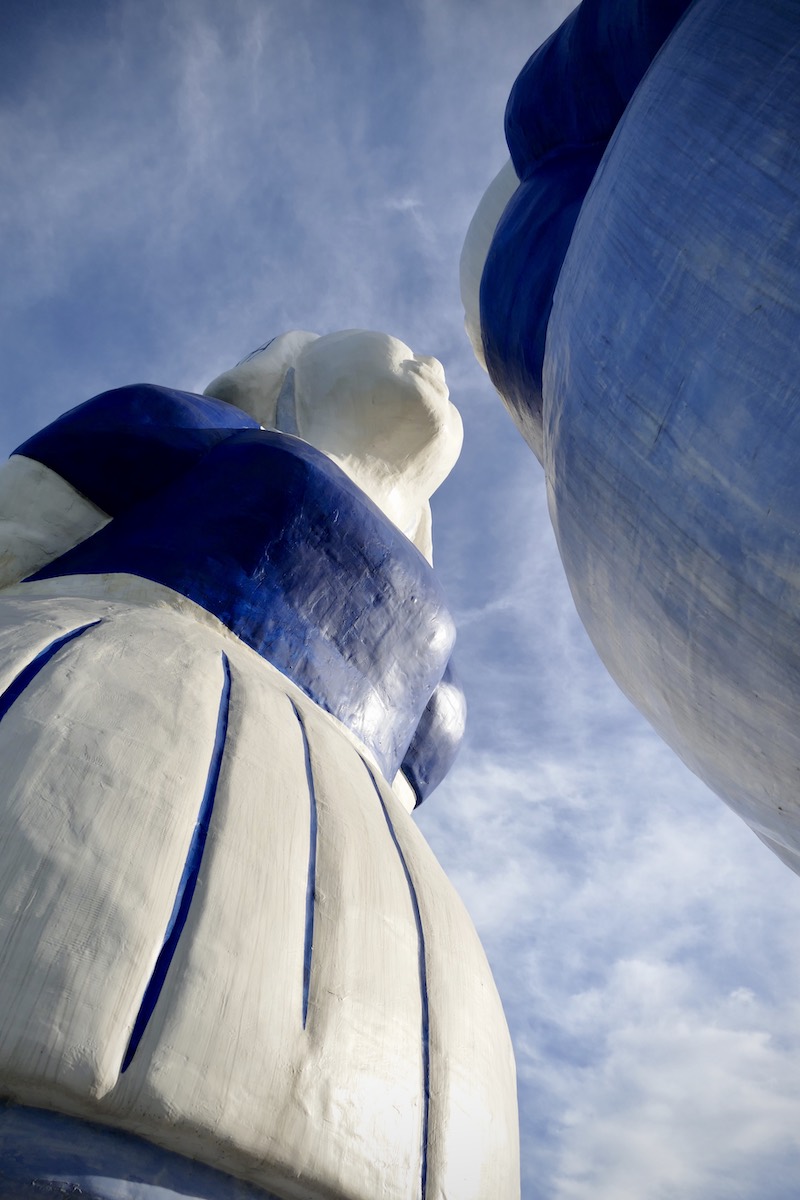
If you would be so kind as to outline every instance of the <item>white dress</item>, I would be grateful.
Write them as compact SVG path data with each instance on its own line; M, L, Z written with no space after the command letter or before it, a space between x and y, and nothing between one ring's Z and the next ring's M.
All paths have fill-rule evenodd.
M517 1114L513 1057L502 1009L483 950L462 904L369 750L351 731L208 611L168 586L124 572L69 575L18 584L0 591L0 1096L120 1128L285 1197L340 1197L349 1200L513 1200L519 1194Z

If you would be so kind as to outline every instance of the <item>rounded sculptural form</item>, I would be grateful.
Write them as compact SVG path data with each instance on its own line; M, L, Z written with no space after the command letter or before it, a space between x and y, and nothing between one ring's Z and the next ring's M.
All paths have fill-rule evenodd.
M348 330L321 337L299 332L284 335L216 379L206 389L206 394L220 397L251 413L263 426L297 434L334 460L388 517L432 560L430 497L451 471L461 451L463 431L460 415L450 400L443 369L437 358L417 355L398 339L376 332Z
M553 525L578 610L602 658L621 687L679 754L794 870L800 870L798 605L800 405L798 212L800 191L796 136L800 113L800 12L795 5L751 0L700 0L641 5L629 0L585 0L524 67L509 98L505 127L516 180L490 198L468 238L463 278L469 309L480 308L481 357L518 426L545 468Z
M457 459L463 433L439 364L382 333L347 331L320 337L299 331L275 339L196 395L148 385L117 389L72 410L21 446L0 476L3 586L0 595L0 1101L0 1189L71 1187L110 1200L128 1168L136 1200L174 1192L199 1197L486 1198L519 1196L518 1141L513 1057L499 998L470 919L408 814L449 769L464 728L464 700L450 664L455 629L431 566L430 496Z

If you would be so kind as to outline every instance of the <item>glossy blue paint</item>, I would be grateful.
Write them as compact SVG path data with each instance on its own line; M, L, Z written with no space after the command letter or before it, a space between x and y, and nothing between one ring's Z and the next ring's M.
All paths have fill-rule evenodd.
M444 673L454 642L454 628L437 581L427 561L335 464L299 438L259 430L236 433L210 450L199 465L158 494L115 518L106 527L32 577L42 579L65 575L127 572L157 581L198 602L353 731L369 747L387 778L392 778L402 762L430 696Z
M487 370L524 437L541 458L542 434L542 376L547 328L555 289L580 209L609 141L626 106L661 45L690 4L690 0L585 0L526 63L512 90L506 112L506 136L520 185L499 222L485 265L480 294L482 334Z
M0 1102L0 1200L44 1200L48 1197L79 1196L84 1200L280 1200L270 1193L197 1162L160 1148L130 1134L52 1112Z
M535 51L518 76L511 91L505 113L505 136L518 177L524 179L551 150L595 144L607 144L644 74L692 0L583 0L543 45Z
M4 717L15 702L38 674L65 645L82 635L89 629L101 623L99 619L79 627L53 640L41 651L20 671L0 696L0 721Z
M740 813L783 860L800 871L800 813L796 797L800 765L800 576L800 153L800 7L782 0L695 0L668 38L623 112L583 203L555 287L541 380L525 356L541 334L540 285L498 268L483 281L488 344L501 345L492 376L511 407L528 408L519 421L534 445L539 404L545 397L537 450L543 457L554 526L576 604L593 641L615 679L683 759ZM639 38L635 0L585 3L525 70L512 98L514 154L532 180L540 169L536 157L551 135L542 122L577 137L577 123L606 109L586 102L597 73L571 38L584 12L601 12ZM516 245L534 275L536 267L523 216L497 233L504 262L512 262ZM596 22L590 32L602 61L608 39ZM653 46L627 46L632 61L645 62ZM513 326L497 336L492 324L506 319Z
M603 145L553 150L519 186L506 208L496 230L481 280L480 303L483 347L487 370L522 434L537 453L541 443L542 374L546 334L556 284L583 200L602 156Z
M316 900L316 871L318 818L316 796L308 739L304 723L296 706L291 704L300 727L303 742L305 766L309 796L309 855L307 875L303 963L302 1028L306 1028L310 988L313 950L314 921Z
M197 884L211 820L226 742L231 688L231 675L229 659L222 653L223 680L217 722L205 787L172 910L154 969L145 989L121 1066L121 1073L125 1072L130 1065L154 1011L187 920Z
M430 1104L431 1092L430 1069L430 1026L425 936L417 894L407 863L373 772L365 761L364 764L378 798L388 830L397 853L407 883L417 931L419 978L421 1009L421 1035L423 1102L421 1137L420 1193L420 1200L426 1200Z
M219 400L148 384L137 384L105 392L66 413L22 444L14 453L30 457L53 470L104 511L114 516L162 489L194 465L212 447L237 430L259 428L258 423L242 411Z
M446 669L442 680L429 700L402 764L402 770L414 790L418 805L438 786L452 766L464 735L466 720L466 698L451 661Z

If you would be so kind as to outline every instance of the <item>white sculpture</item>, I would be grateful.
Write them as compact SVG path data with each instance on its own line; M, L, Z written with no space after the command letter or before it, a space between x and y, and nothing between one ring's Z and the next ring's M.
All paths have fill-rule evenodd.
M430 497L451 471L460 453L463 436L461 418L449 399L443 368L436 358L415 355L403 342L383 334L350 329L323 337L297 332L282 335L262 351L213 381L204 393L231 402L254 416L265 427L299 435L335 461L432 562Z
M430 557L430 494L454 465L462 431L439 365L385 335L351 331L324 337L289 333L209 385L210 399L146 388L107 393L24 445L0 478L6 551L0 629L0 1097L129 1132L285 1198L512 1200L519 1194L514 1063L499 999L471 921L406 811L415 796L402 771L393 789L381 771L407 738L396 733L398 715L420 719L425 658L446 663L451 636L426 563L384 519L384 513ZM129 419L145 413L136 436L155 439L151 467L172 476L149 491L130 469ZM74 467L80 488L55 468L70 438L81 448L94 437L105 458ZM175 470L172 442L211 437ZM260 491L280 487L281 514L265 513ZM114 514L97 501L104 487L120 501ZM354 628L328 628L341 612ZM352 678L351 700L334 690ZM163 425L174 409L177 433ZM149 404L166 405L151 422Z

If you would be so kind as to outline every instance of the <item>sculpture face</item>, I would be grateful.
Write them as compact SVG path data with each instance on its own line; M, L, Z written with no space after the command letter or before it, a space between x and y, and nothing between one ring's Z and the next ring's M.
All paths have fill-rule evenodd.
M376 486L386 502L390 502L394 512L417 510L446 477L457 459L463 437L460 416L450 401L443 368L436 358L415 355L406 344L386 334L362 331L346 331L325 336L307 346L297 360L295 384L297 422L300 435L334 459L371 495Z

